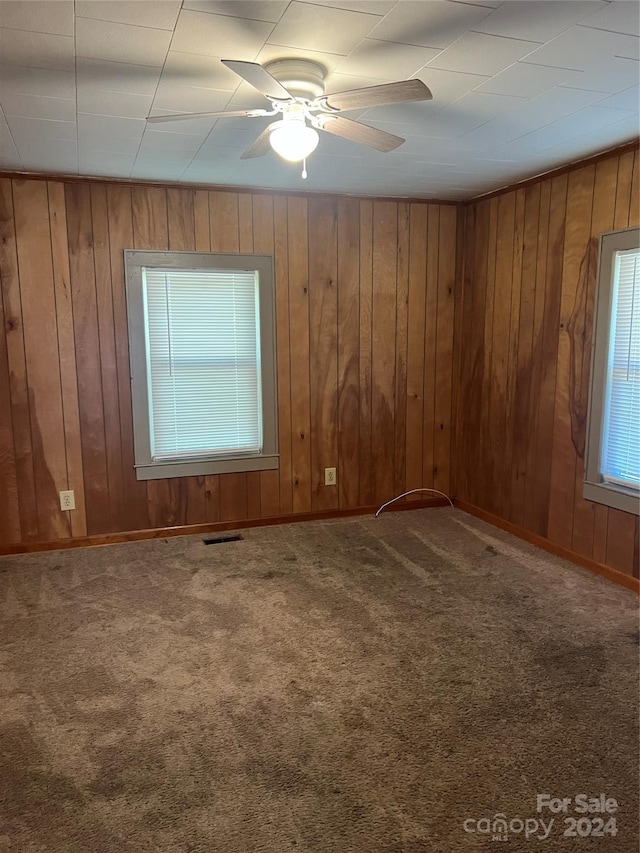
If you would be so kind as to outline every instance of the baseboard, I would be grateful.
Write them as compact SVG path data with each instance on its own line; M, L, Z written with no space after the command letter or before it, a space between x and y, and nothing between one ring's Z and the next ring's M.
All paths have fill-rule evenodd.
M64 550L72 548L100 546L152 539L160 539L174 536L202 534L217 531L233 530L265 526L375 514L380 505L311 512L254 519L212 522L207 523L100 534L81 537L42 541L33 541L0 546L0 556L4 556L45 551ZM419 509L449 505L447 499L435 497L393 504L386 512Z
M631 576L598 562L580 555L541 536L503 519L491 513L464 501L454 498L454 506L478 518L550 553L597 574L617 584L640 594L640 579Z

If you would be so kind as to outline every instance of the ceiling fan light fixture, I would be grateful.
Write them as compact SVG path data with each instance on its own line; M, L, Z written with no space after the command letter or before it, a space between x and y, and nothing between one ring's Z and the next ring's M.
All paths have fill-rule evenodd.
M319 140L319 134L314 128L307 126L304 120L293 120L289 119L276 122L272 124L269 130L269 141L274 151L284 159L290 162L300 162L309 156L317 147Z

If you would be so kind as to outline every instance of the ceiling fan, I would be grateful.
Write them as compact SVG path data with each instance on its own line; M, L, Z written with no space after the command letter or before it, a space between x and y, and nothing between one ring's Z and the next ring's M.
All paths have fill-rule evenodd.
M259 117L281 115L281 119L272 122L242 154L241 160L264 156L271 149L290 162L304 161L317 147L319 140L318 129L366 145L380 152L389 152L406 141L398 136L342 116L341 112L404 102L431 100L432 95L428 87L418 79L397 82L356 89L328 95L324 93L324 68L316 63L298 59L284 59L271 62L264 66L254 62L230 60L221 60L224 65L233 71L264 95L271 103L271 110L259 109L151 116L146 119L148 123L171 122L203 118Z

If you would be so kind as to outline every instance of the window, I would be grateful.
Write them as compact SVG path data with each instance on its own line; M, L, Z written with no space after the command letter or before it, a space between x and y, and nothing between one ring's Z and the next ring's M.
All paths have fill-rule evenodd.
M278 467L277 444L274 304L272 257L255 255L227 255L184 252L125 251L136 471L139 480L229 472L263 470Z
M633 228L602 235L600 242L600 250L586 453L584 495L586 499L638 514L640 506L640 229Z

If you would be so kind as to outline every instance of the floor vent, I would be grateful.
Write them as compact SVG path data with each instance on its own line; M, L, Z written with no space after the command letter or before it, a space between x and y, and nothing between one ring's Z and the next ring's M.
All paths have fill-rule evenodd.
M234 542L243 540L243 536L236 534L234 535L225 536L217 537L212 537L206 538L202 540L205 545L213 545L231 542Z

